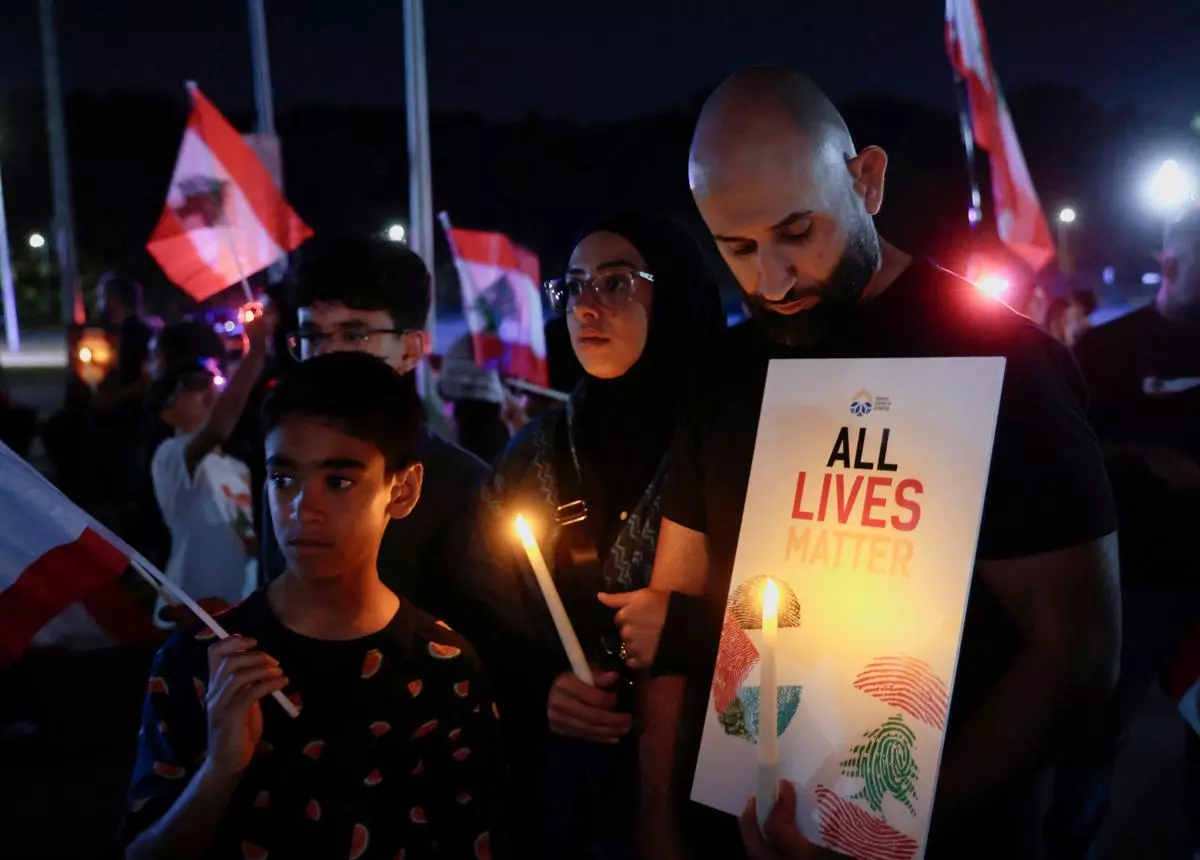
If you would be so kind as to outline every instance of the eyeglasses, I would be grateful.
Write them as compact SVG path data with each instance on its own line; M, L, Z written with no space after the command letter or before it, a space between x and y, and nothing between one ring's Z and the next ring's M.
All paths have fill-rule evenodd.
M297 361L304 361L328 351L350 351L365 352L370 351L372 340L382 335L401 336L412 333L413 329L379 329L349 328L326 332L315 330L300 330L287 335L285 341L290 355Z
M565 313L573 303L577 301L585 290L590 290L597 304L604 309L614 310L631 301L636 293L637 279L653 283L655 277L648 272L633 270L622 270L603 273L591 278L575 276L553 279L544 283L546 294L554 311L559 314Z

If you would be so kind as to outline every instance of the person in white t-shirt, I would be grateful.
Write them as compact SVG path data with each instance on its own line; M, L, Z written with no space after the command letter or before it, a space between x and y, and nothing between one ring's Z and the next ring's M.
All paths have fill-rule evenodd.
M253 494L249 467L220 448L235 428L263 367L277 314L268 308L246 327L244 355L222 389L214 363L201 361L172 369L160 383L159 415L177 433L157 447L150 466L156 498L173 543L165 575L195 598L213 598L231 605L239 603L258 587L257 540L253 525Z

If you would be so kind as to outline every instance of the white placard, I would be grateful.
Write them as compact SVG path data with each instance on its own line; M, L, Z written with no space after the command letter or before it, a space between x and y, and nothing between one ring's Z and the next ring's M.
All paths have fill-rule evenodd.
M901 860L923 856L971 578L1004 372L1003 358L927 358L923 359L779 360L770 363L721 642L692 794L694 801L737 814L756 791L762 588L769 576L779 588L777 668L780 776L797 785L799 827L810 840L856 857Z

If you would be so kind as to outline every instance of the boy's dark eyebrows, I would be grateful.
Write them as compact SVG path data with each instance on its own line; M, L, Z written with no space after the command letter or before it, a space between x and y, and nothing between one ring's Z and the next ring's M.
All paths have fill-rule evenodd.
M269 467L295 467L295 461L288 457L281 455L271 455L266 458L266 465Z
M366 464L361 461L350 458L328 458L320 462L320 467L325 469L336 470L353 470L366 471Z

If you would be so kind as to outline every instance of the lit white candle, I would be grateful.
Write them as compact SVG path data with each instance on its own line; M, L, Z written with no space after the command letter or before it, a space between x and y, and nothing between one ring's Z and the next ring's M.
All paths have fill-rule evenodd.
M777 651L779 589L773 579L768 578L763 590L762 601L762 646L760 650L760 668L758 742L759 757L758 768L757 812L760 827L777 800L779 776Z
M586 683L594 686L594 679L588 663L537 542L528 523L522 515L516 517L516 528L533 571L571 666L574 674Z

